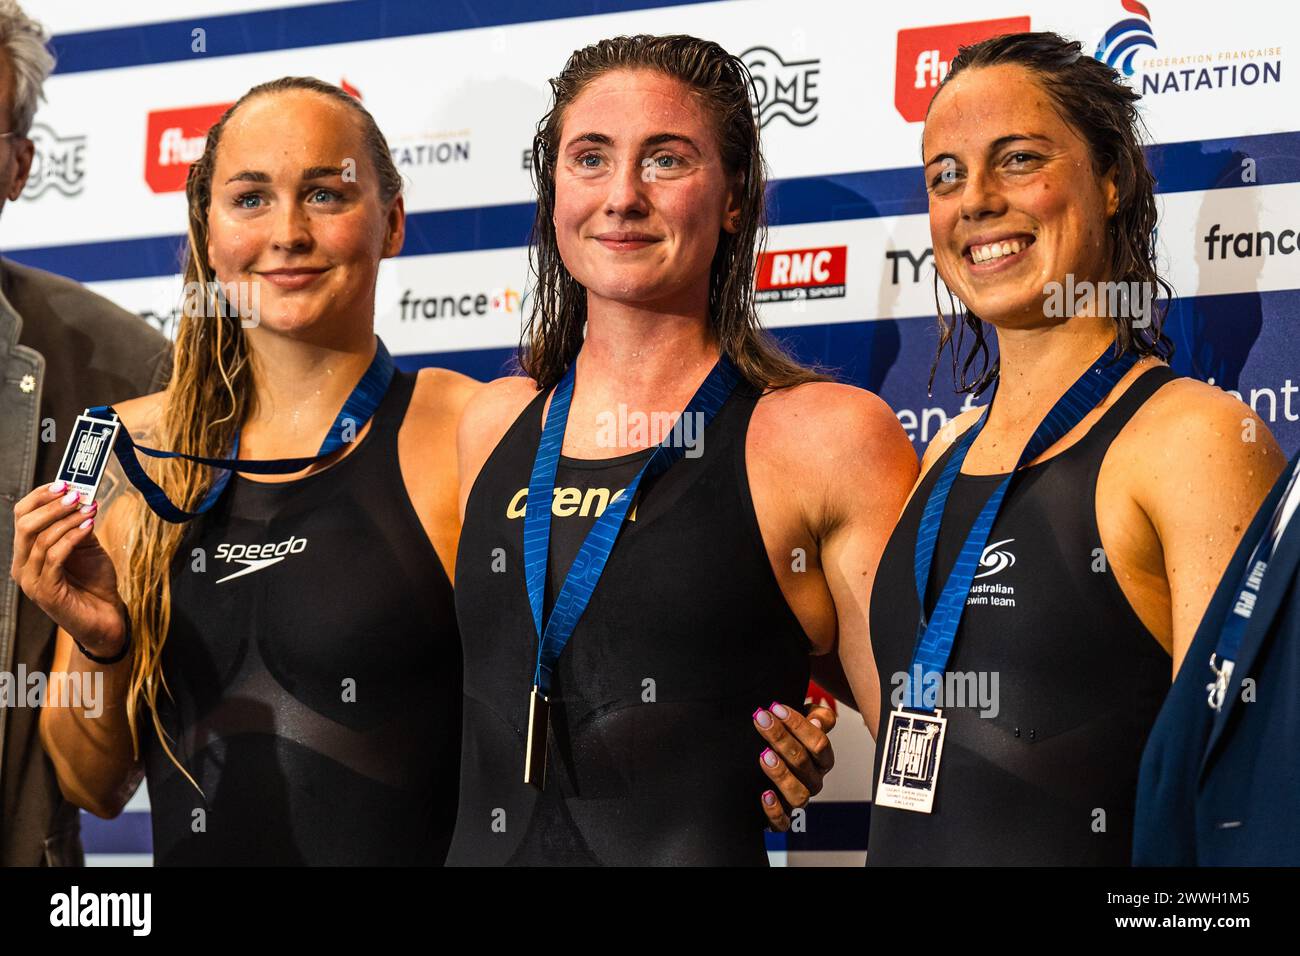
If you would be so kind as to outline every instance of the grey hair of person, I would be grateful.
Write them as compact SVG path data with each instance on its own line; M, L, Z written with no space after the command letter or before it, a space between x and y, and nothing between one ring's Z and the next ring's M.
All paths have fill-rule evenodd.
M48 37L42 24L28 15L15 0L0 0L0 48L5 52L12 79L12 98L9 130L24 138L30 131L39 101L44 98L43 87L55 64L55 58L48 46Z

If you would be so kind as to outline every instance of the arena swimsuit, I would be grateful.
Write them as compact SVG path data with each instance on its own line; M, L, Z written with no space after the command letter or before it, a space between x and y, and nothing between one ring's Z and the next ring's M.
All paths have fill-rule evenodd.
M749 716L774 700L803 702L809 674L809 642L780 590L761 537L745 467L745 435L759 394L742 382L705 431L702 456L682 458L655 479L644 479L597 587L555 669L546 786L540 791L522 781L528 694L536 662L537 636L526 592L522 558L522 530L531 468L539 441L545 390L525 409L487 460L469 496L457 565L457 606L465 653L465 701L460 810L448 864L645 865L706 864L766 865L761 792L771 785L757 764L762 745ZM603 460L560 458L552 503L547 611L584 536L611 498L627 486L647 452Z

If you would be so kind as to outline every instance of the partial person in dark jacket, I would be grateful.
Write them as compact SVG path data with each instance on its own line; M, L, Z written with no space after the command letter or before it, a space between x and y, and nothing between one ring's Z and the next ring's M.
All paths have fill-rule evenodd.
M105 403L162 387L171 366L166 339L142 320L67 279L0 259L0 499L0 567L9 571L13 538L13 506L34 484L52 482L71 423L86 406ZM0 581L0 674L7 674L13 700L0 701L0 865L71 865L83 862L77 809L65 801L38 735L38 709L26 706L28 684L16 684L18 674L48 674L55 646L55 627L5 572ZM34 149L28 135L45 78L54 64L42 28L10 0L0 0L0 205L21 195L31 168ZM113 492L101 488L101 501Z
M1300 498L1300 458L1297 454L1259 510L1216 591L1146 745L1139 781L1134 844L1134 864L1165 866L1300 866L1300 565L1300 522L1295 516ZM1251 607L1236 653L1219 708L1212 707L1209 694L1216 674L1210 667L1211 654L1221 666L1220 634L1237 607ZM1252 559L1268 562L1261 580L1247 583L1256 600L1237 602L1245 573Z

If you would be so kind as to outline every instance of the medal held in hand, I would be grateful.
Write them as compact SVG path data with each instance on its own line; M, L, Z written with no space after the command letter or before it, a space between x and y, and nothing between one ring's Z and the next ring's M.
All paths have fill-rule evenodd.
M56 479L67 483L69 489L78 492L81 503L86 504L94 500L108 464L120 423L116 415L106 419L91 416L88 408L86 413L79 415L76 420L57 473Z

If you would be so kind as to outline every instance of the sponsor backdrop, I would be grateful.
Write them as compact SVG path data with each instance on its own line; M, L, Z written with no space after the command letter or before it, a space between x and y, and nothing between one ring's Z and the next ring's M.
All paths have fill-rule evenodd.
M800 355L884 396L919 450L967 400L953 392L946 366L926 392L936 338L933 272L919 153L920 119L959 45L1007 30L1052 29L1081 40L1086 52L1113 64L1142 95L1159 192L1161 258L1179 298L1168 320L1177 370L1236 392L1266 420L1289 454L1300 444L1300 348L1293 328L1300 304L1300 52L1300 12L1285 4L1154 0L992 0L870 5L831 0L683 3L672 0L481 0L464 4L363 0L307 4L173 0L167 4L69 5L28 1L54 35L59 64L34 128L37 156L29 187L3 218L5 255L76 278L166 331L180 305L179 252L185 217L183 177L213 119L252 84L287 74L312 74L342 85L362 99L384 129L407 184L408 236L402 256L385 264L378 289L377 329L404 368L441 364L484 379L501 373L516 346L528 288L525 244L533 211L528 155L534 126L548 105L548 80L576 47L615 34L685 32L715 39L744 58L756 77L756 110L772 175L769 250L756 263L762 318ZM870 739L846 709L834 737L840 761L799 833L770 839L774 860L861 863L868 817ZM147 795L142 791L118 821L85 820L92 861L150 861Z

